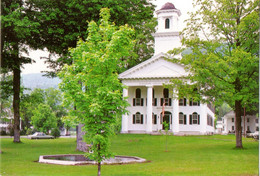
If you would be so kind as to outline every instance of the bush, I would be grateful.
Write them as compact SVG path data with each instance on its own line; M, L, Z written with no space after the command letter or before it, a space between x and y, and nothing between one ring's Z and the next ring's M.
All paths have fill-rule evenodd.
M26 131L26 135L30 135L33 134L33 130L30 128L29 127Z
M58 128L54 128L51 132L51 135L55 137L53 138L57 138L60 137L60 130Z
M4 136L2 135L7 135L6 131L2 131L1 130L0 135Z
M20 133L20 135L26 135L26 130L21 130Z
M113 130L115 134L119 134L121 131L121 117L117 117L116 120L115 125L114 123L112 127L111 127Z

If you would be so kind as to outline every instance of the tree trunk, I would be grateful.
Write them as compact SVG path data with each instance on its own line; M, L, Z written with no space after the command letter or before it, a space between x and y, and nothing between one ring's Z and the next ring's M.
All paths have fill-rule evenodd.
M18 56L14 60L13 73L13 102L14 120L14 138L13 142L20 142L20 114L19 110L20 100L20 64ZM18 47L17 45L17 50L15 51L18 51Z
M98 176L101 176L101 162L98 162Z
M243 148L242 143L242 129L241 125L242 119L241 121L242 111L241 112L242 108L241 101L237 101L236 99L235 104L235 126L236 142L236 148Z
M87 144L84 142L83 137L85 134L84 130L83 132L82 129L84 125L83 124L79 124L77 127L76 134L77 132L77 146L76 150L83 151L83 152L87 152L88 150Z

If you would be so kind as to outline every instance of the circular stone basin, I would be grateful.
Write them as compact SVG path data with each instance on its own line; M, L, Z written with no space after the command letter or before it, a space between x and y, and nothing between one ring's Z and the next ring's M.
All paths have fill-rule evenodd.
M67 155L43 155L39 157L39 162L42 163L56 164L65 165L79 165L90 164L94 165L98 163L94 161L87 158L83 155L79 154L69 154ZM139 163L146 162L146 160L142 158L130 156L115 156L114 158L110 158L105 160L100 163L103 164L122 164Z

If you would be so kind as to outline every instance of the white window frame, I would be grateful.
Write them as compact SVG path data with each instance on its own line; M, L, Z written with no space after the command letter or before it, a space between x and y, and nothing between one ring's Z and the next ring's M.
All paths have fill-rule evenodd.
M198 113L193 113L192 116L192 124L199 124L198 123ZM196 122L197 123L195 123L195 122Z
M184 126L184 114L183 113L179 113L179 124L183 124Z

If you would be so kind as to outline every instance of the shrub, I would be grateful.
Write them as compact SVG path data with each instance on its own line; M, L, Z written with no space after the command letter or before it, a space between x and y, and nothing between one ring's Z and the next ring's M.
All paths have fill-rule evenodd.
M26 135L30 135L33 134L33 130L30 128L29 127L26 131Z
M0 135L7 135L6 131L2 131L1 130Z
M58 128L54 128L51 132L51 135L55 137L53 138L57 138L60 137L60 130Z

